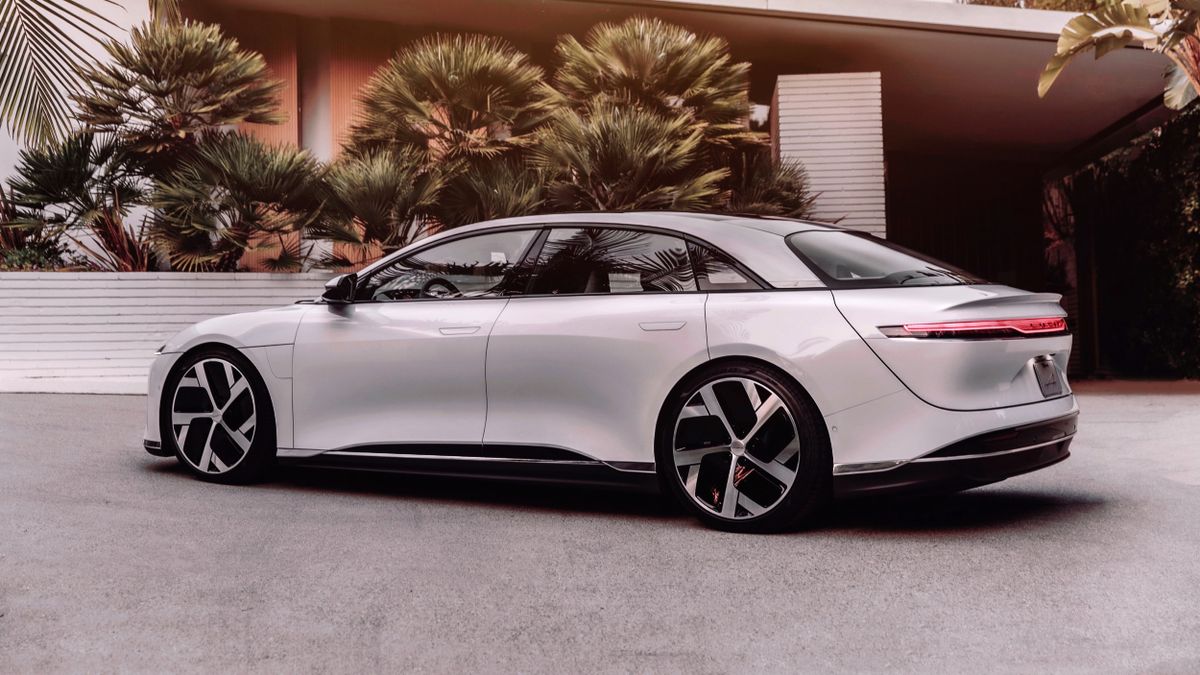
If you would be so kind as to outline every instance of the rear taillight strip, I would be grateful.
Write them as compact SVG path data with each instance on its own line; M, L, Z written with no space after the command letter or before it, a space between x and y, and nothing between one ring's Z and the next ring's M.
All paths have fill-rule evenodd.
M883 326L878 329L887 337L938 338L971 338L1032 336L1064 333L1067 329L1066 320L1061 317L1041 317L1035 318L921 323L906 324L899 326Z

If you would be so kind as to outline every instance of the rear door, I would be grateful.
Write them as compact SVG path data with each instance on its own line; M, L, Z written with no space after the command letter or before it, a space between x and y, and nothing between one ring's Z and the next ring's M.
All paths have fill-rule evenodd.
M705 295L698 291L685 240L672 235L628 229L580 226L549 229L524 294L512 297L496 323L488 345L486 378L488 406L485 446L525 445L569 449L594 460L653 463L653 436L659 410L670 388L689 370L707 359L704 313Z
M1031 293L1000 285L987 284L966 272L874 238L844 231L807 231L788 236L788 244L832 289L837 308L883 363L915 394L932 405L953 410L978 410L1033 403L1071 394L1065 375L1072 339L1066 329L1065 313L1056 294Z

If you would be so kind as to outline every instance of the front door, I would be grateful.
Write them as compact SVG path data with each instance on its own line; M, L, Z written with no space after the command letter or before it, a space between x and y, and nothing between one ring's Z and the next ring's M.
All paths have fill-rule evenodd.
M507 276L533 241L536 229L485 233L436 244L401 257L360 280L354 304L308 313L299 328L295 344L293 397L295 444L298 449L327 450L369 445L437 444L478 446L482 441L486 407L484 368L488 336L508 300L503 291Z

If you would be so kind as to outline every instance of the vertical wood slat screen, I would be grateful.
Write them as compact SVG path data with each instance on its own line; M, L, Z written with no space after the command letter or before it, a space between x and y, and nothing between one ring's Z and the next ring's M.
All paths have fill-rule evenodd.
M329 274L185 273L13 273L0 273L0 392L143 393L154 351L173 335L194 322L215 316L281 306L318 296Z
M884 147L883 143L881 73L798 74L780 76L777 81L771 122L772 142L777 156L802 162L808 173L812 187L819 195L816 204L816 219L832 221L882 237L886 236Z

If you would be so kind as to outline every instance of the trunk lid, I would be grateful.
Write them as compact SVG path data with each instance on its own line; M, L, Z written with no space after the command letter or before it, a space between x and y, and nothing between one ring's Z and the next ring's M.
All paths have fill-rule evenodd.
M988 325L979 322L1066 317L1058 294L1032 293L1001 285L944 285L833 290L834 299L841 313L883 363L918 397L935 406L952 410L979 410L1034 403L1071 394L1065 375L1072 339L1069 334L1039 334L1046 324L1020 323L1020 329L1010 328L1006 337L998 337L995 331L939 333L913 324L967 323L967 327ZM880 330L882 326L895 336L911 333L899 327L909 325L912 334L927 337L890 337Z

